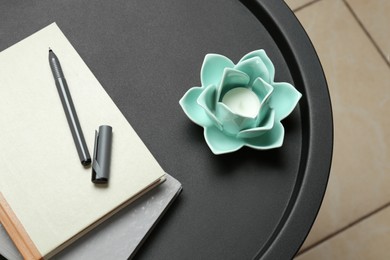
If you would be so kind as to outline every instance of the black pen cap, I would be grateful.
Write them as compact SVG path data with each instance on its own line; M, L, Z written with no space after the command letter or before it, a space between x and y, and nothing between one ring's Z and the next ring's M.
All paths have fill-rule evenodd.
M110 169L111 152L112 140L112 127L107 125L103 125L99 127L99 132L95 131L95 143L93 159L92 168L92 182L94 183L103 184L108 182Z

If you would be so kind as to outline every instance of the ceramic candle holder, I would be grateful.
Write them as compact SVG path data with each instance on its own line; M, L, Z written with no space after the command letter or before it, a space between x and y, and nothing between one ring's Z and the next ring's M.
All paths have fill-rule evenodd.
M262 150L276 148L282 146L284 137L284 130L281 120L288 116L293 110L302 96L291 84L284 82L274 82L275 68L264 50L257 50L247 54L236 64L226 57L218 54L207 54L204 59L201 70L201 87L193 87L186 92L179 102L186 115L195 123L204 128L204 137L213 154L221 154L235 151L244 146Z

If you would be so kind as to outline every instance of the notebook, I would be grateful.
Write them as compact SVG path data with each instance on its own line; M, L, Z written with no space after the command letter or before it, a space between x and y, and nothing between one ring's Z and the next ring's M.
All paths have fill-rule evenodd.
M96 260L117 259L125 259L132 258L159 220L182 190L182 187L179 181L167 174L167 178L165 182L149 192L110 218L56 255L54 258L64 260L79 260L92 259ZM6 232L0 224L0 254L8 259L19 260L23 259Z
M1 113L0 120L0 146L2 150L0 157L0 220L24 258L31 259L50 258L113 214L165 180L165 173L144 144L56 24L55 22L0 53L0 109ZM48 62L48 53L49 47L54 51L60 60L89 150L93 151L94 134L99 125L107 124L113 127L110 177L109 184L105 186L97 185L91 182L91 168L85 168L80 163Z

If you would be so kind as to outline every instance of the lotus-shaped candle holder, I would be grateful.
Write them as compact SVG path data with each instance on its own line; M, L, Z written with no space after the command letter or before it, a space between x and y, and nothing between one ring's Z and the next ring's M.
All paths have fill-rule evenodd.
M186 92L179 102L186 115L195 123L204 128L204 137L213 154L221 154L235 151L244 146L262 150L276 148L282 146L284 137L284 128L281 121L291 113L301 97L301 93L296 90L291 84L284 82L274 82L275 68L264 50L257 50L247 54L236 64L226 57L218 54L207 54L204 59L201 70L201 87L193 87Z

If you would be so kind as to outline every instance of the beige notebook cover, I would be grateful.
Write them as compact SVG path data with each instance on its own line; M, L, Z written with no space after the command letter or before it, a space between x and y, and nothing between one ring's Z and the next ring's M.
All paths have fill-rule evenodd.
M27 259L49 258L106 218L164 180L164 172L89 69L55 23L43 29L0 53L0 148L0 220L23 255ZM48 53L49 47L55 52L61 63L89 150L93 153L94 131L102 124L112 125L113 137L109 185L99 186L91 183L91 168L85 168L81 165L54 81L48 61Z

